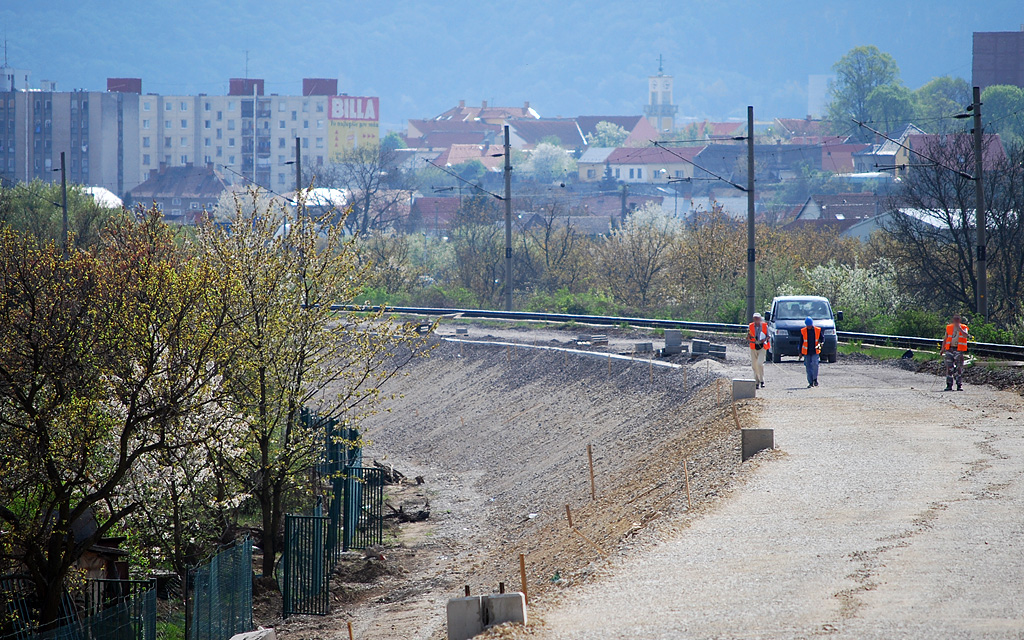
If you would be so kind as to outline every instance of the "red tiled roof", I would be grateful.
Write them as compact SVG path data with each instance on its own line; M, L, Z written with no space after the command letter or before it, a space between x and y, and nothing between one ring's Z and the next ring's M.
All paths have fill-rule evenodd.
M611 164L673 164L681 162L693 162L694 158L706 147L662 147L621 148L616 149L607 157L607 162Z
M822 160L821 164L822 170L837 173L851 173L855 171L855 165L852 154L870 147L872 145L864 144L827 144L821 146Z

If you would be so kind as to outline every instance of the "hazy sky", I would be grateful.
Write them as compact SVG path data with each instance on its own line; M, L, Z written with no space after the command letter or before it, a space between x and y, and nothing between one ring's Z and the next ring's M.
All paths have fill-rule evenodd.
M639 114L646 99L646 76L656 73L659 53L665 57L665 73L675 75L675 100L683 117L744 118L747 104L754 105L757 118L802 117L807 112L807 75L829 73L834 62L854 46L873 44L895 57L906 85L915 89L933 77L948 74L970 79L972 31L1017 31L1024 22L1023 0L846 2L688 1L585 1L376 0L372 2L327 1L215 0L208 2L133 0L0 0L0 28L6 36L8 64L32 71L31 81L56 80L60 91L78 88L104 90L107 76L143 77L143 91L167 94L226 93L228 78L246 75L246 50L249 76L266 79L268 93L299 94L303 77L338 77L342 93L380 96L382 125L403 126L407 118L432 117L461 100L518 105L527 100L543 116Z

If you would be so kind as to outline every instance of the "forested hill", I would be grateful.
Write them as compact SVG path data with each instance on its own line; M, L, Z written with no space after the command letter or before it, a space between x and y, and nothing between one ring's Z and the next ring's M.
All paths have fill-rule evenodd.
M381 2L311 0L300 4L252 0L138 2L134 0L9 0L0 3L0 27L6 36L8 65L33 71L32 81L57 80L59 89L104 89L106 76L143 77L143 91L167 94L222 93L228 78L245 76L248 51L248 76L266 79L268 93L298 93L302 77L339 77L343 93L381 96L382 123L438 114L462 98L473 104L483 100L516 105L528 100L543 116L639 112L646 99L646 76L657 72L658 55L664 55L666 73L676 75L676 99L682 115L724 119L743 115L747 104L754 104L760 115L802 117L807 110L807 75L829 73L832 63L854 46L873 44L894 56L910 89L942 74L970 78L972 31L1016 30L1024 20L1018 0L991 0L968 10L953 0L898 0L892 3L713 1L635 3L531 0L504 2L398 0Z

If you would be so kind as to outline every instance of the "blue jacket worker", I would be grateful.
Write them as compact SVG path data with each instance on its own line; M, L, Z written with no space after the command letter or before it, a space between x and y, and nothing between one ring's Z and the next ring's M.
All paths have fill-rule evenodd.
M814 326L812 318L809 316L805 318L805 327L800 330L801 340L801 353L803 356L808 384L808 388L814 386L818 386L818 380L819 356L821 349L821 327Z

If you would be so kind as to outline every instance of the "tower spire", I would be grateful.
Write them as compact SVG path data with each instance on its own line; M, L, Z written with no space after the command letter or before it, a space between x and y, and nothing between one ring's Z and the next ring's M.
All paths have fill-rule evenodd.
M663 72L663 57L660 53L659 56L659 65L658 72L660 76Z

